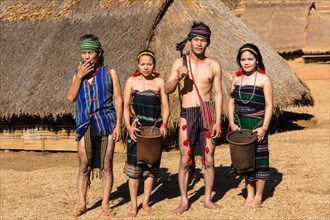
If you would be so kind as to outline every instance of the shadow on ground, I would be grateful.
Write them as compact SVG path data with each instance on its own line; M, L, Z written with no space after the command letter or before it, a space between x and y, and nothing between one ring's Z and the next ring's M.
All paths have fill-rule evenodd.
M173 174L169 173L167 168L161 168L159 177L155 183L153 192L150 199L150 205L152 206L165 200L180 197L180 192L178 182L178 173ZM241 182L244 181L244 177L240 176L233 176L230 172L230 166L221 166L219 167L215 167L215 176L212 201L217 202L223 198L227 192L233 189L238 188ZM188 186L189 204L193 204L204 196L204 182L203 175L198 168L196 171L197 178L193 179L190 172ZM267 181L263 197L263 202L273 196L277 186L281 183L283 174L278 172L276 168L270 168L270 179ZM116 204L111 207L113 209L130 202L128 183L125 182L114 190L111 194L110 200L112 200L120 198L121 200ZM141 177L138 191L138 195L143 194L143 180ZM89 208L88 211L101 206L102 199ZM241 193L237 194L242 197L242 201L247 195L245 187L243 187ZM199 181L202 181L202 187L193 190ZM179 204L173 204L174 209ZM141 210L141 205L137 208Z

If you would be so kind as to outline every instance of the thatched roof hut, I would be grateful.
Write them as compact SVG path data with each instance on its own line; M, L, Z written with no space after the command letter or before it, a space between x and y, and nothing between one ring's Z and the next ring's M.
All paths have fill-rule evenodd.
M41 1L7 0L1 4L0 12L1 68L0 118L7 121L14 116L49 117L55 119L62 116L73 116L74 112L73 106L66 99L66 95L71 83L73 72L80 58L79 51L79 37L85 33L94 33L99 37L104 46L105 52L105 63L116 69L120 76L122 85L136 67L136 55L140 50L148 47L155 51L158 58L157 63L157 69L166 77L171 64L178 55L174 48L175 43L184 38L188 33L193 20L201 20L210 26L213 32L211 45L208 51L208 55L221 63L224 74L223 78L224 110L226 106L231 81L238 68L235 59L238 48L247 41L259 46L264 57L267 71L274 84L275 95L274 100L277 109L291 105L313 105L314 101L308 88L281 57L254 33L238 18L218 0L201 1L193 0L148 0L142 1L127 0L113 1L109 0L89 1L72 0L66 1ZM172 122L176 120L177 111L173 111ZM173 94L171 103L175 103L176 98ZM172 109L178 109L178 103L176 103Z
M259 3L251 3L247 4L241 17L242 21L252 30L257 34L266 42L279 53L291 53L318 54L330 54L330 35L329 22L321 17L318 13L314 2L310 1L304 2Z

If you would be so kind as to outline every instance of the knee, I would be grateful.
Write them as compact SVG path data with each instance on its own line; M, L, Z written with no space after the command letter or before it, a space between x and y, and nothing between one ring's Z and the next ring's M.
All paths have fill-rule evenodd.
M91 170L89 165L87 164L80 164L79 169L79 173L84 175L88 175L90 173L90 169Z
M113 168L113 165L112 160L108 160L110 161L106 161L104 162L103 171L104 173L108 173L112 172Z
M188 169L189 167L189 163L190 157L184 156L182 156L180 162L180 167L184 169Z
M205 158L205 168L207 169L215 167L214 166L214 158L212 157L208 158Z

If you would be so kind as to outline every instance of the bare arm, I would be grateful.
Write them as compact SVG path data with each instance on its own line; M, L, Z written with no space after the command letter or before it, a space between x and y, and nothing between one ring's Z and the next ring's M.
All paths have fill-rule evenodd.
M273 89L272 84L269 78L267 77L265 81L264 88L263 87L265 98L265 114L263 124L264 125L268 128L270 122L272 117L273 105Z
M122 120L123 106L123 102L121 92L121 87L119 78L115 70L114 69L110 69L110 72L113 83L113 88L114 92L113 97L114 95L114 105L117 117L116 127L115 128L113 134L114 135L113 137L115 141L118 141L120 139L121 135L121 126Z
M234 119L235 106L234 105L234 97L229 97L228 106L228 119L230 128L232 131L237 130L241 129L235 124ZM235 86L235 81L237 80L237 76L232 82L230 93L231 92L234 90Z
M215 75L213 81L213 86L212 84L214 95L215 106L216 116L216 121L213 127L213 136L214 138L218 138L220 136L221 132L221 117L223 100L222 95L222 73L220 65L218 63L214 62L213 67L214 73Z
M134 132L137 129L131 126L130 119L130 99L132 90L132 86L133 82L132 78L128 78L125 84L124 91L123 100L124 98L124 114L123 112L124 121L127 131L130 136L132 140L136 141L136 138Z
M92 65L88 62L87 62L83 64L80 61L78 68L78 72L77 76L75 75L74 74L73 81L73 82L69 90L67 95L67 99L72 103L75 101L78 95L80 88L82 82L84 77L90 72L94 69L93 65Z
M262 126L253 130L253 132L257 132L258 142L262 141L267 131L270 122L272 117L273 103L273 91L272 84L270 80L267 76L264 76L263 83L263 89L265 100L265 113Z
M170 113L169 100L168 96L165 92L164 86L165 84L163 80L162 80L160 88L161 96L162 109L162 113L163 119L162 117L163 123L163 124L167 124ZM161 127L161 131L164 137L166 135L167 131L167 127Z
M186 67L182 66L182 58L177 58L172 65L170 74L167 80L166 81L164 88L164 90L166 94L170 94L174 92L180 80L186 76L188 71Z

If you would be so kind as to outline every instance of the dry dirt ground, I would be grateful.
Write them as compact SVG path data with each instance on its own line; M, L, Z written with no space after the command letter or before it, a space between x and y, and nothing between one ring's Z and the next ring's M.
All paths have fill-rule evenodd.
M213 192L213 200L225 207L220 211L213 211L203 208L203 179L198 178L189 184L189 201L191 205L190 209L181 216L173 216L169 212L178 205L180 198L177 180L178 159L179 151L164 152L162 160L160 177L154 187L151 198L151 206L157 210L151 216L140 210L136 219L330 219L329 158L329 64L305 64L299 60L288 62L305 81L311 90L316 102L314 108L291 108L285 109L282 120L279 124L279 131L270 136L270 153L271 179L267 182L264 194L264 200L262 208L255 210L240 207L246 194L243 178L235 178L229 174L230 158L228 144L223 144L218 146L216 150L215 163L215 182ZM75 205L77 201L76 182L78 160L75 153L19 152L1 151L0 219L71 219L67 214ZM117 149L114 159L114 185L111 197L111 207L118 213L113 219L125 219L129 206L129 196L126 176L122 172L125 159L125 153ZM101 190L101 184L100 180L94 180L88 192L88 212L77 219L104 219L100 212ZM138 201L142 201L142 189L140 187Z

